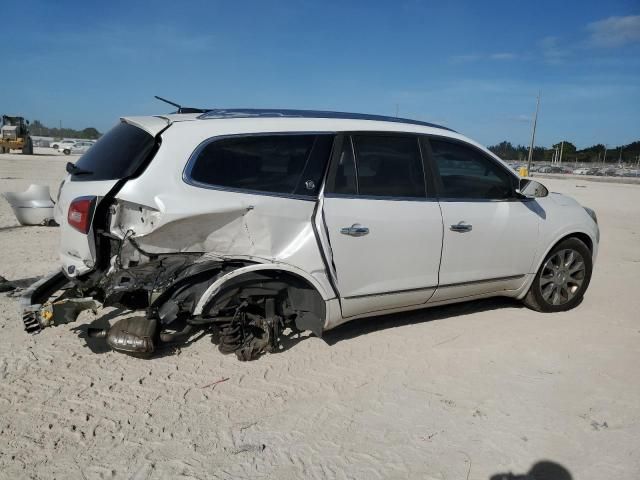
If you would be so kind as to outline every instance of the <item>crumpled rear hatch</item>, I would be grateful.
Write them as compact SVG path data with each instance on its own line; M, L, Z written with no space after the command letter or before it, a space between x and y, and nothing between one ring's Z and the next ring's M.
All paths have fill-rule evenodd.
M133 117L122 121L108 132L75 163L67 165L68 175L61 185L54 214L56 221L61 225L61 241L60 254L63 268L67 275L73 277L87 273L93 269L96 263L95 222L95 214L102 202L115 194L129 178L139 175L149 162L157 149L157 136L169 123L167 119L156 117Z

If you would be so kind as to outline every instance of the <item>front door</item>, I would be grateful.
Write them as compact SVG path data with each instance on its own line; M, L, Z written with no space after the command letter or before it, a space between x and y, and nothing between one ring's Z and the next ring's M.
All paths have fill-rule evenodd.
M419 142L415 135L356 134L338 139L340 145L333 160L324 195L323 208L335 278L341 301L343 317L347 317L426 303L437 287L442 238L442 219L438 202L427 195Z
M432 163L439 173L440 204L443 216L444 232L439 288L432 301L439 301L479 294L513 290L520 287L531 270L538 243L539 229L545 213L534 199L516 199L515 192L517 177L479 148L459 142L431 137L430 142Z

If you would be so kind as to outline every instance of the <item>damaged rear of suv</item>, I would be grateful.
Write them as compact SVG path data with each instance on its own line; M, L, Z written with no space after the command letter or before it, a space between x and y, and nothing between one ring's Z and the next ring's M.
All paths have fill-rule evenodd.
M61 249L62 271L41 280L22 295L25 330L35 333L45 327L74 321L80 311L100 305L146 312L143 316L122 319L107 331L89 330L89 336L104 337L115 350L139 354L152 353L159 343L186 339L197 327L212 327L218 339L220 351L247 360L277 348L282 330L310 330L321 336L326 316L326 274L313 276L306 272L325 272L312 223L319 189L335 136L330 133L285 132L241 134L229 132L224 122L207 122L204 128L192 128L199 122L196 115L174 115L165 117L124 118L75 164L67 164L68 176L61 185L55 215L61 226Z

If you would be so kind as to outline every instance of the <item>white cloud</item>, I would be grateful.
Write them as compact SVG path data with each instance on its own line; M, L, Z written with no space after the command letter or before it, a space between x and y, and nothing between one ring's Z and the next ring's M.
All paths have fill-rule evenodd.
M468 63L487 60L500 61L506 61L518 59L518 55L508 52L497 52L499 53L485 54L476 54L456 55L450 57L450 61L454 63Z
M637 42L640 42L640 14L633 16L613 16L606 19L590 23L587 28L591 33L590 40L591 44L600 47L615 47Z
M568 48L561 47L558 37L552 36L546 36L539 43L542 53L545 62L551 64L555 65L564 63L566 59L570 56L571 52Z
M523 123L530 123L532 119L532 115L530 115L522 114L509 117L509 120L516 122Z
M466 55L458 55L452 56L451 55L450 60L455 63L465 63L477 61L482 59L482 55L474 54L468 54Z
M91 29L79 29L54 35L40 34L50 49L61 51L86 52L120 58L136 59L146 55L153 55L160 59L169 52L186 55L191 54L199 54L215 47L215 37L211 34L203 34L177 29L169 25L156 24L142 27L136 30L125 29L119 26L101 25Z
M492 60L513 60L517 58L517 55L513 53L506 52L503 52L499 53L494 53L488 56Z

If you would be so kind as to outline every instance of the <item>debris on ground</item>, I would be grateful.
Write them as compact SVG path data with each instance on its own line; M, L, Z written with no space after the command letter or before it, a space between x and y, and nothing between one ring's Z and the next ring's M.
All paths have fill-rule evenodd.
M2 276L0 276L0 293L5 292L9 292L15 290L17 287L11 282Z
M50 195L50 190L48 186L32 184L25 192L6 192L2 194L10 205L18 222L22 225L33 225L58 226L54 219L54 203Z
M215 389L215 386L218 384L226 381L230 379L228 378L223 377L223 378L208 384L201 387L200 388L202 389L207 388L213 386L213 389Z

